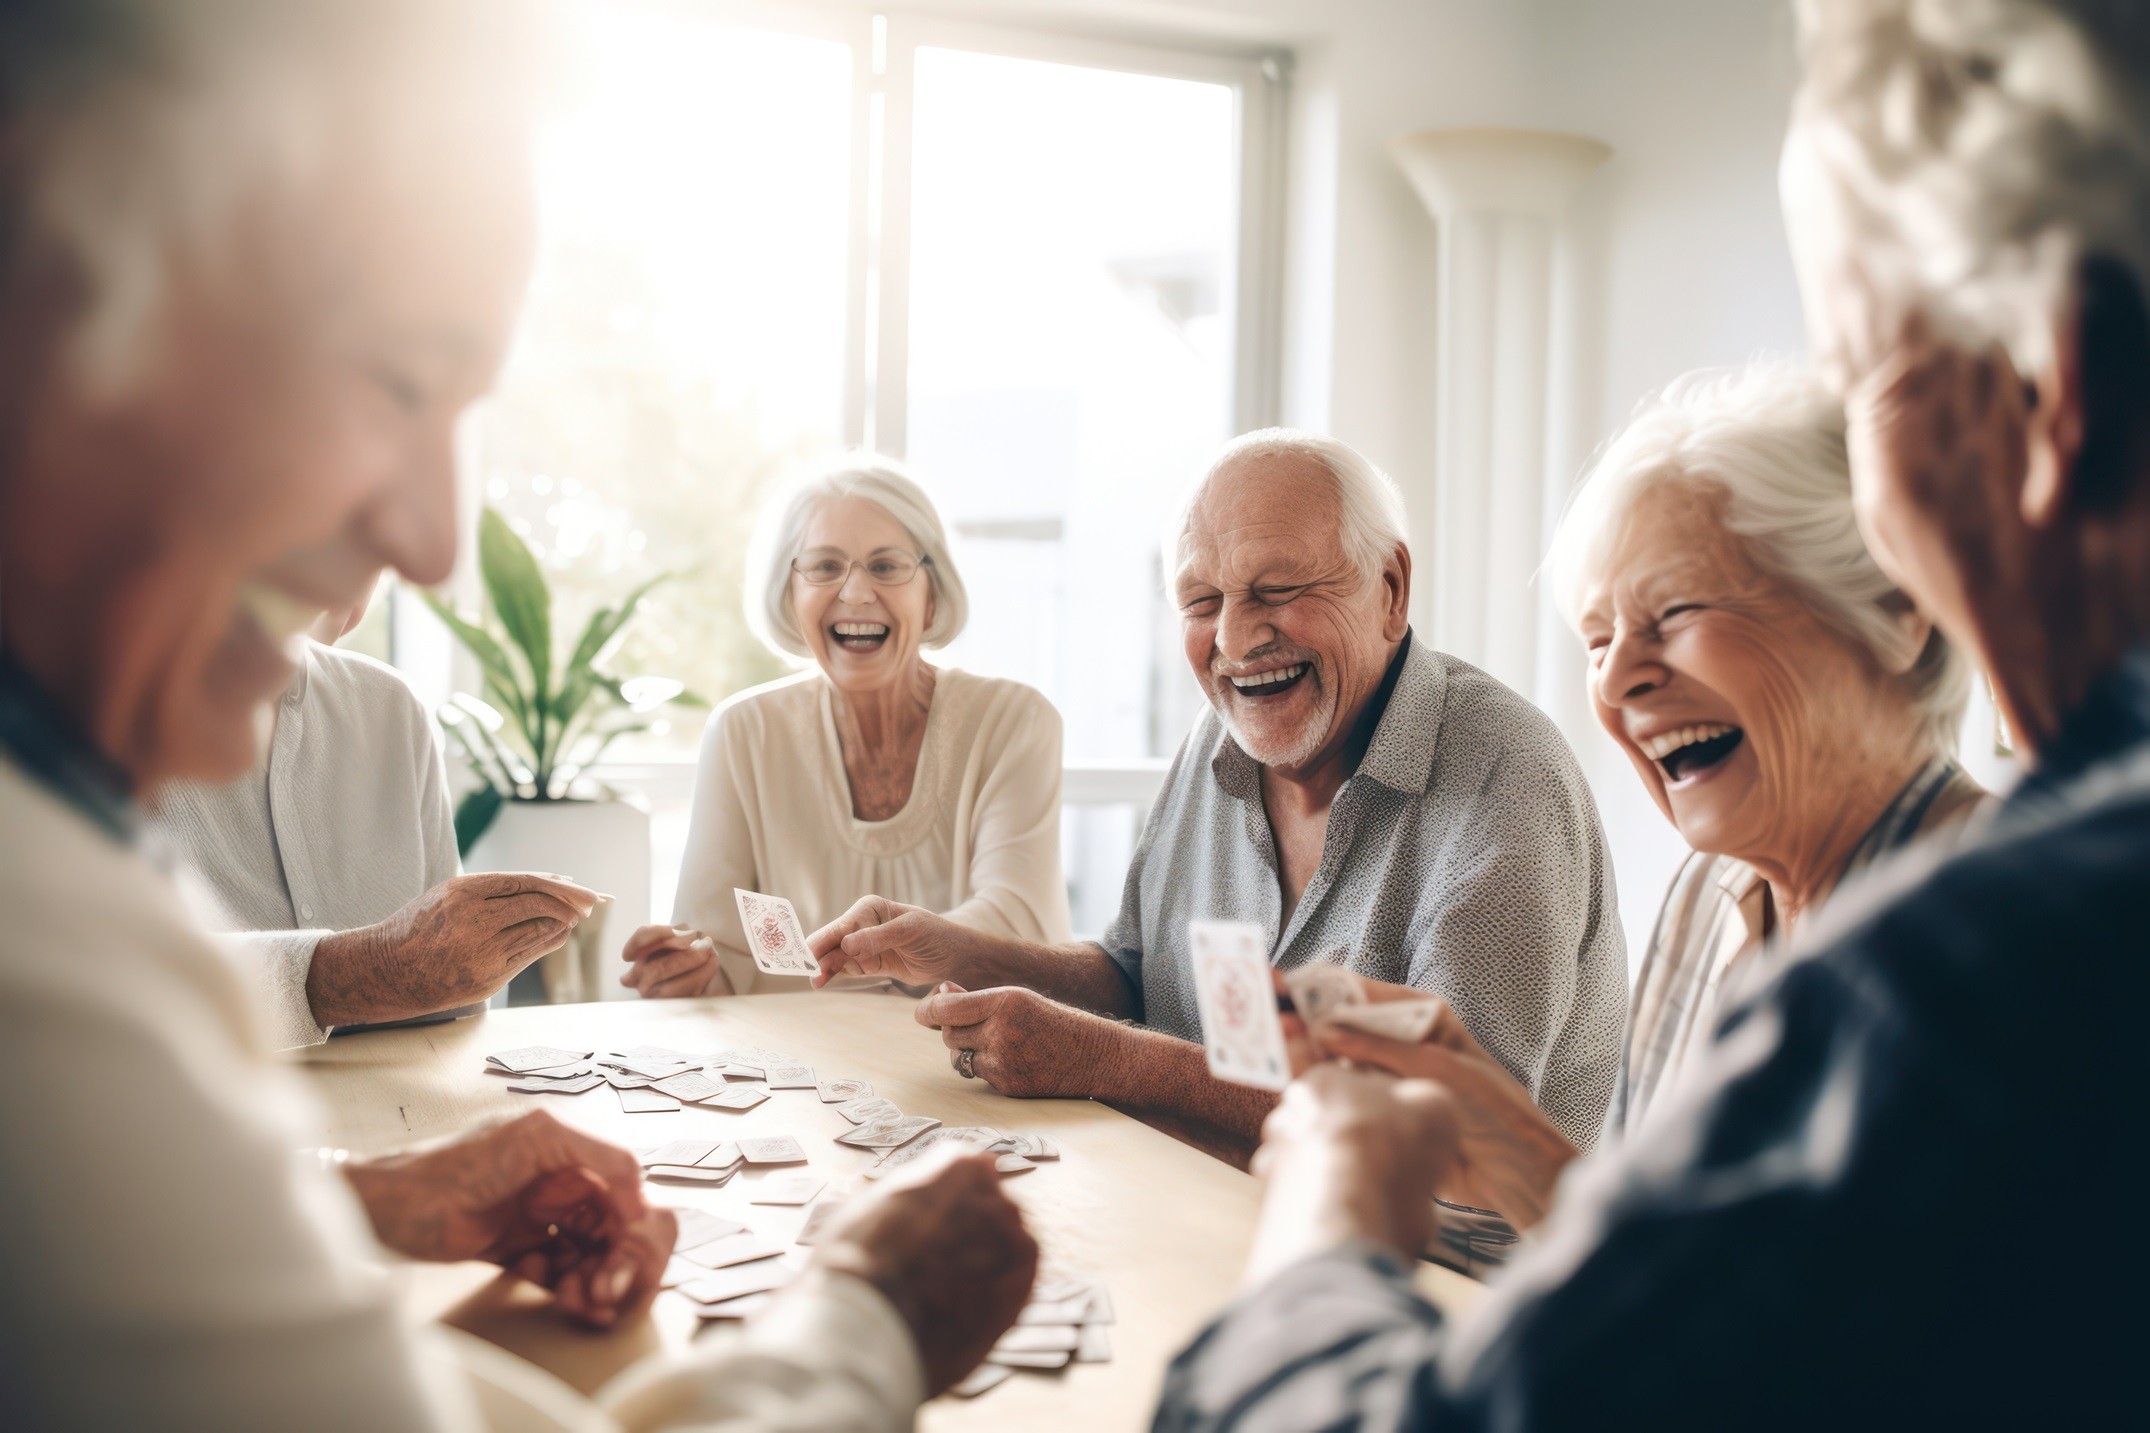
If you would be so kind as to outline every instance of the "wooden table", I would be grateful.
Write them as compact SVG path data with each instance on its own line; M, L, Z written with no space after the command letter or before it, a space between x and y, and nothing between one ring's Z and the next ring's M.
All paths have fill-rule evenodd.
M1252 1178L1103 1105L1077 1100L1012 1101L954 1075L937 1035L914 1024L909 1001L882 995L819 992L687 1001L614 1002L495 1011L457 1023L340 1038L298 1056L324 1101L323 1141L369 1156L461 1129L481 1118L542 1107L601 1137L635 1148L674 1139L793 1133L808 1151L808 1169L841 1190L874 1158L832 1140L851 1126L811 1091L783 1091L743 1116L690 1105L675 1113L626 1115L609 1087L572 1097L516 1095L484 1067L485 1054L530 1045L621 1050L646 1043L698 1054L736 1046L760 1046L795 1054L825 1078L860 1076L905 1110L950 1124L1047 1133L1064 1156L1005 1182L1041 1243L1044 1261L1101 1278L1114 1304L1113 1359L1049 1374L1022 1372L976 1400L939 1399L920 1416L929 1433L988 1427L1146 1428L1166 1363L1234 1293L1251 1235L1259 1190ZM478 1265L415 1268L411 1295L418 1310L489 1338L588 1392L647 1352L684 1345L698 1330L694 1306L678 1294L662 1294L649 1318L601 1335L571 1328L547 1310L537 1292ZM747 1202L762 1174L743 1171L721 1189L652 1183L658 1202L707 1208L788 1240L806 1211ZM1460 1312L1474 1300L1478 1285L1428 1264L1419 1284L1443 1306Z

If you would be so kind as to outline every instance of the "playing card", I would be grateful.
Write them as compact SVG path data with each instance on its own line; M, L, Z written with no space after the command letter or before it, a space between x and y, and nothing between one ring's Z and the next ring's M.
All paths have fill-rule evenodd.
M1034 1161L1056 1160L1061 1157L1057 1145L1045 1136L1033 1133L1018 1133L1006 1137L1007 1151Z
M1035 1353L1057 1351L1072 1354L1080 1342L1079 1328L1067 1325L1019 1325L1003 1334L994 1346L994 1352Z
M1439 1000L1430 998L1373 1002L1344 1007L1331 1013L1330 1021L1378 1036L1407 1043L1417 1043L1425 1039L1438 1019L1441 1006Z
M597 1062L611 1069L624 1071L653 1080L660 1080L677 1074L684 1070L694 1068L691 1062L683 1060L664 1060L619 1056L604 1056Z
M712 1073L720 1073L728 1079L761 1082L767 1079L767 1070L762 1066L741 1062L727 1062L720 1065L712 1066Z
M701 1163L720 1148L720 1142L683 1139L673 1141L641 1153L638 1157L644 1167L659 1165L692 1166Z
M570 1079L528 1079L507 1085L509 1091L534 1094L581 1094L604 1083L601 1077L593 1073Z
M711 1077L699 1069L691 1069L656 1081L652 1087L682 1101L695 1102L726 1094L728 1090L725 1081Z
M1014 1369L1008 1366L991 1363L983 1363L948 1390L956 1396L966 1398L975 1397L997 1386L1013 1375Z
M519 1074L576 1063L588 1059L593 1052L588 1050L576 1051L543 1046L535 1046L495 1053L486 1057L487 1063L499 1069Z
M783 1248L749 1229L700 1244L690 1250L678 1251L678 1256L707 1269L723 1268L773 1257L783 1252Z
M795 1138L788 1136L780 1136L739 1140L739 1149L746 1163L751 1166L770 1165L805 1162L807 1157Z
M836 1137L836 1142L861 1148L876 1149L891 1149L907 1143L939 1125L939 1121L927 1117L906 1116L863 1125Z
M707 1186L720 1186L729 1180L736 1171L731 1168L713 1168L697 1166L656 1165L645 1169L645 1176L652 1180L699 1184Z
M748 1111L767 1101L771 1097L766 1087L756 1084L743 1084L729 1087L699 1102L706 1108L716 1108L736 1112Z
M823 1200L809 1210L799 1233L794 1240L795 1244L809 1247L814 1244L827 1224L831 1221L846 1202L840 1198L832 1197Z
M808 1089L817 1088L817 1082L813 1069L802 1065L768 1066L766 1080L770 1089Z
M700 1244L732 1234L745 1231L747 1226L732 1220L719 1217L700 1209L685 1207L673 1208L678 1230L675 1252L687 1250Z
M809 951L805 935L791 903L784 898L735 889L735 895L750 952L758 969L770 974L811 976L818 973L819 965Z
M656 1112L677 1112L681 1107L680 1102L668 1095L653 1089L624 1088L615 1090L624 1112L631 1113Z
M818 1098L825 1103L842 1103L867 1099L873 1096L873 1090L869 1083L861 1079L845 1078L835 1080L818 1082L817 1087Z
M1013 1368L1042 1369L1055 1369L1063 1367L1071 1360L1071 1350L1030 1351L1026 1350L1002 1350L996 1347L986 1355L988 1362Z
M837 1105L837 1112L853 1125L861 1125L903 1118L902 1111L890 1100L884 1097L872 1096Z
M1084 1322L1092 1301L1085 1295L1054 1303L1032 1302L1019 1312L1017 1320L1018 1325L1060 1325L1080 1327Z
M1003 1153L996 1157L995 1168L997 1173L1007 1176L1029 1171L1037 1167L1033 1162L1019 1155Z
M754 1316L773 1302L775 1295L769 1291L742 1296L717 1303L702 1305L699 1310L699 1317L706 1321L733 1320L743 1320Z
M667 1266L661 1278L660 1287L668 1289L687 1281L701 1277L706 1272L698 1266L675 1255L668 1260Z
M1318 963L1286 972L1285 982L1296 1011L1309 1024L1325 1018L1332 1018L1335 1012L1346 1007L1368 1003L1357 979L1340 966Z
M826 1181L818 1177L804 1174L795 1174L766 1179L749 1194L749 1201L754 1204L799 1206L810 1203L825 1186Z
M692 1065L697 1063L692 1056L669 1048L644 1045L616 1053L622 1058L668 1062L677 1065Z
M622 1090L643 1088L654 1084L657 1077L636 1074L616 1069L607 1069L602 1072L604 1080L614 1088Z
M1218 1079L1278 1092L1290 1082L1289 1066L1261 927L1249 922L1195 921L1189 925L1189 940L1208 1068Z
M712 1271L678 1286L678 1292L701 1304L714 1304L748 1295L781 1288L795 1277L797 1271L781 1260L760 1260L751 1263Z
M865 1178L877 1180L924 1156L931 1150L946 1145L957 1145L966 1150L981 1150L993 1146L1000 1138L997 1132L983 1127L945 1127L931 1130L896 1148L891 1148L872 1166L865 1171Z
M1091 1323L1083 1326L1074 1361L1078 1363L1092 1363L1111 1361L1111 1341L1108 1329L1103 1324Z
M534 1079L566 1080L576 1078L593 1072L589 1061L578 1061L569 1064L522 1072L527 1078Z

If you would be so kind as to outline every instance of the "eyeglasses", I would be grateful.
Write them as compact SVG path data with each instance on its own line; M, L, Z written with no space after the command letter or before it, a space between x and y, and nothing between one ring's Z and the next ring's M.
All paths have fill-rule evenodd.
M851 560L845 554L829 549L816 549L803 554L790 563L791 570L811 586L831 586L844 582L854 567L863 569L871 583L879 587L899 587L911 582L921 567L930 565L930 558L892 551L877 553L862 561Z

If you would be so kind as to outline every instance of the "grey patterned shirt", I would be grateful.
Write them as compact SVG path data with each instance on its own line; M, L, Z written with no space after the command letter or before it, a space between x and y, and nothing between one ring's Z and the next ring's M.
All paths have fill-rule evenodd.
M1130 980L1147 1025L1185 1039L1201 1038L1186 936L1191 919L1238 919L1261 923L1279 969L1329 959L1371 977L1439 995L1578 1147L1587 1149L1599 1130L1618 1072L1627 1002L1623 940L1605 838L1590 794L1570 748L1544 714L1494 678L1407 635L1402 665L1367 754L1332 802L1319 868L1286 925L1273 840L1259 790L1259 767L1206 711L1180 748L1144 830L1126 880L1121 910L1101 943Z

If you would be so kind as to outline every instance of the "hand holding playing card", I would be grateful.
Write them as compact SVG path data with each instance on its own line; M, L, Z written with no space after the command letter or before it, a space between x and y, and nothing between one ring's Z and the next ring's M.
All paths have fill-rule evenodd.
M1433 1189L1454 1156L1455 1116L1445 1090L1425 1080L1397 1080L1386 1074L1325 1061L1291 1084L1266 1122L1253 1169L1268 1185L1246 1276L1249 1287L1297 1260L1356 1239L1370 1240L1415 1259L1431 1234Z
M552 1290L561 1309L581 1321L604 1328L646 1304L656 1292L677 1231L671 1211L649 1206L643 1198L639 1165L632 1154L582 1134L540 1110L432 1149L347 1166L346 1172L383 1244L410 1258L439 1262L485 1259Z
M646 998L691 997L734 994L732 987L717 959L713 942L705 935L689 928L657 924L642 926L627 941L621 955L630 967L620 978L620 982Z
M839 974L884 975L909 984L925 984L947 979L962 981L965 976L965 954L976 934L932 912L869 895L855 903L843 916L809 935L808 946L820 968L813 982L818 987Z
M1020 1313L1034 1282L1038 1250L1017 1209L1003 1192L991 1153L954 1158L927 1157L849 1202L815 1240L815 1264L867 1280L890 1300L911 1330L924 1366L928 1398L943 1392L978 1364Z
M1314 1022L1307 1038L1321 1054L1405 1077L1434 1081L1449 1093L1456 1122L1456 1157L1437 1184L1438 1195L1451 1201L1497 1212L1521 1230L1537 1223L1551 1205L1559 1175L1579 1152L1534 1102L1527 1090L1477 1042L1446 1002L1434 1002L1438 1007L1423 1040L1409 1041L1390 1038L1331 1019ZM1390 998L1379 993L1402 989L1367 980L1378 1001Z
M1019 1098L1090 1097L1100 1094L1098 1073L1122 1031L1113 1021L1054 1001L1025 987L1005 987L973 992L945 982L914 1008L918 1023L941 1031L953 1067L961 1071L963 1051L970 1050L970 1072L1001 1094Z

